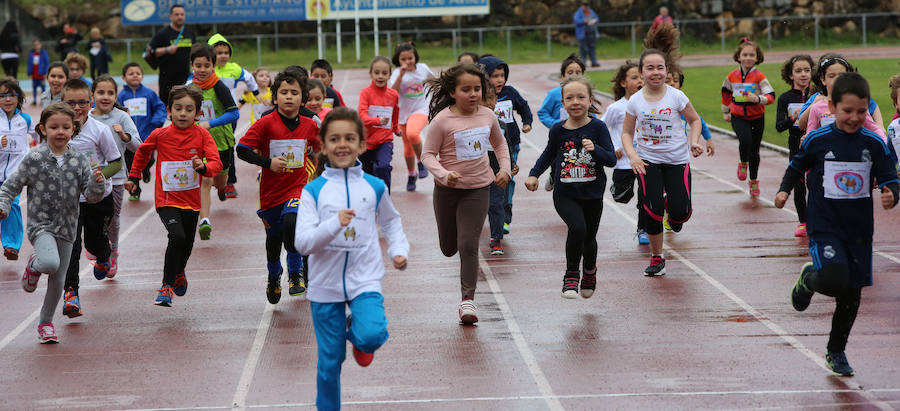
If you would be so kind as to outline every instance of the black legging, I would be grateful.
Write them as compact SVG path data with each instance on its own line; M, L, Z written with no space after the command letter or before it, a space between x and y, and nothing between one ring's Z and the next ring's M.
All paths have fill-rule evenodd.
M18 68L19 60L18 58L11 58L7 59L2 59L2 65L5 75L13 78L17 78L17 72Z
M596 237L602 213L603 199L575 199L562 195L558 195L554 192L553 200L556 211L568 227L566 243L566 271L577 272L583 258L583 269L588 270L596 268L597 244Z
M806 210L807 206L806 199L806 188L804 179L800 179L793 187L795 209L796 209L798 216L799 223L806 223ZM800 140L802 137L802 133L795 135L793 134L789 135L789 141L788 139L790 158L800 152Z
M861 299L861 288L849 287L850 279L850 271L848 266L843 264L832 264L824 267L820 270L812 273L806 278L805 285L812 291L835 298L836 305L832 320L832 327L827 347L829 352L844 352L850 332L857 315Z
M662 233L663 229L662 221L664 212L668 212L668 220L674 231L680 231L681 225L689 219L692 213L691 196L691 179L689 163L677 165L648 163L645 160L645 175L639 175L639 188L643 195L643 206L646 213L646 229L649 234L654 235Z
M77 292L80 283L79 272L79 263L83 243L86 250L95 256L98 262L108 262L111 255L111 250L108 235L108 229L109 223L114 213L114 197L110 194L97 203L80 203L80 209L75 241L73 246L65 282L65 289L71 287ZM84 234L84 241L82 242L82 230Z
M734 131L739 141L739 154L741 162L749 163L749 176L750 180L757 180L760 157L759 153L765 126L764 120L764 116L753 120L748 120L738 117L732 116L731 123Z
M182 272L185 268L193 248L199 215L199 211L170 207L159 207L157 212L168 233L168 243L165 254L163 284L173 286L177 275Z

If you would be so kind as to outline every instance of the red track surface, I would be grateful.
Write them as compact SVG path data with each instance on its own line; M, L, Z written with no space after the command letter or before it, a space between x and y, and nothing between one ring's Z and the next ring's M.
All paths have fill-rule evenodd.
M506 256L484 258L476 300L481 310L477 327L458 326L456 309L459 297L458 258L444 258L438 249L431 203L432 179L421 181L417 193L401 191L405 178L401 150L395 150L394 197L412 246L409 268L401 273L389 268L383 284L391 338L365 370L348 360L343 373L343 397L346 409L523 409L730 408L896 408L900 402L900 317L898 313L900 246L893 228L900 220L895 211L876 210L875 286L867 288L847 352L858 376L838 379L821 367L834 302L818 295L805 313L792 310L788 294L802 263L808 260L806 241L792 237L797 218L788 210L774 209L770 204L787 159L764 150L761 174L762 199L750 201L745 184L734 179L738 148L733 140L716 135L717 155L692 162L694 215L682 233L667 235L668 276L650 279L640 275L648 260L648 250L633 239L635 207L607 202L598 236L600 281L593 299L563 300L559 295L564 264L565 227L552 208L550 192L526 192L521 184L517 187L512 232L505 241ZM35 331L45 278L34 295L22 292L19 282L24 259L0 267L0 400L7 409L75 408L96 409L309 408L315 402L315 345L307 300L286 296L274 307L265 301L264 231L255 214L257 194L253 167L239 161L239 199L214 204L212 241L197 241L187 272L191 288L171 309L152 305L160 281L166 234L148 198L124 207L119 275L113 280L82 279L83 318L56 318L59 345L38 345ZM512 66L512 81L536 111L552 83L547 77L557 65ZM537 123L522 145L520 184L546 140L546 129ZM355 93L369 82L363 70L337 72L337 82L352 107L356 104ZM486 254L488 232L485 226L482 252ZM21 255L32 252L27 243Z

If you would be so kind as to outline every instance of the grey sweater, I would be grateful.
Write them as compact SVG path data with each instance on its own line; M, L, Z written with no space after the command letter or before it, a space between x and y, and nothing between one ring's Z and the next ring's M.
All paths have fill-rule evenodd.
M105 184L96 182L87 157L78 151L70 149L64 155L62 166L58 165L57 160L47 144L42 144L30 151L15 172L0 187L0 210L8 214L12 200L27 186L27 232L29 240L33 243L39 234L48 233L59 239L69 242L74 242L79 214L79 199L82 192L89 202L97 202L103 199Z
M113 124L119 124L123 127L123 131L132 138L127 144L114 132L112 133L117 146L123 157L123 167L111 178L113 186L124 184L127 179L128 172L130 172L125 165L124 158L126 150L135 152L142 142L140 138L139 133L133 121L128 113L117 108L113 108L109 113L102 115L97 115L91 112L91 117L107 125L111 128Z

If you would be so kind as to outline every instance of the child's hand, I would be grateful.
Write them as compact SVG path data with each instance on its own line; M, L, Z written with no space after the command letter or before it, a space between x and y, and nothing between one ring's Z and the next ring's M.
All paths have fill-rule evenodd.
M4 147L4 148L6 147L8 143L8 139L6 135L5 135L0 138L0 146Z
M394 131L394 135L398 137L401 136L401 132L399 131Z
M537 190L539 183L539 181L537 177L533 176L529 176L524 183L527 190L532 191L532 192Z
M131 181L126 181L124 184L124 189L129 192L133 194L137 187L137 186L138 185Z
M715 151L715 147L714 144L711 139L710 140L706 140L706 150L708 154L709 157L714 156Z
M447 185L451 187L455 186L455 185L461 181L461 177L456 171L452 171L448 174L447 179Z
M519 168L517 164L515 165L513 165L511 169L511 173L514 177L515 176L518 174L519 170Z
M888 210L894 207L893 196L892 190L889 187L885 186L881 188L881 202L884 209Z
M268 99L260 95L261 96L257 96L257 98L261 105L270 106L272 105L271 100Z
M404 270L406 268L407 264L407 258L402 256L395 256L393 259L393 265L396 269L400 270Z
M698 157L703 154L704 150L704 147L699 144L692 144L691 146L691 150L692 154L694 157Z
M284 171L286 167L286 160L281 156L272 159L269 169L276 173L280 173Z
M204 161L197 156L195 154L191 159L192 163L192 167L193 167L195 171L201 169L206 165L202 162Z
M98 168L94 169L93 173L95 177L95 181L99 183L100 183L104 182L105 178L102 174L101 169L99 166Z
M338 211L338 217L340 224L344 227L348 226L355 214L354 210L350 209L346 209Z
M731 122L731 114L729 113L724 113L723 116L724 121L729 122Z
M635 153L633 154L628 154L629 160L632 168L635 173L642 175L646 174L645 166L648 165Z
M124 131L123 127L119 124L113 124L112 126L112 130L116 133L121 140L125 141L129 137L128 136Z
M524 133L528 133L532 130L532 126L527 124L525 124L524 126L523 124L522 131Z
M615 152L617 160L621 159L624 155L623 151L621 149L617 149Z
M789 193L783 191L779 191L776 195L774 199L774 204L776 208L783 208L786 202L789 197Z
M204 121L199 123L199 126L207 130L211 129L210 124L208 121Z
M385 117L379 117L379 121L381 125L387 125L389 121L389 119Z
M510 176L506 173L502 171L498 173L497 172L494 183L495 184L501 188L505 188L510 180Z
M582 141L583 148L588 151L594 151L595 147L593 141L589 139L585 138Z

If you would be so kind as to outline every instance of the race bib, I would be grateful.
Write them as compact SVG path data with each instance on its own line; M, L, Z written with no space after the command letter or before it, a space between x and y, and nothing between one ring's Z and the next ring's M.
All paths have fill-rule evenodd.
M829 114L824 114L820 119L820 127L825 127L829 126L835 122L835 117L833 114L827 113Z
M561 107L559 111L559 121L564 121L568 119L569 118L569 114L568 113L564 107Z
M124 103L125 106L128 110L130 116L147 116L147 109L148 103L146 98L140 97L138 98L133 98L125 100Z
M200 187L200 176L193 168L191 159L184 161L165 161L161 162L161 168L160 172L162 181L162 186L164 191L185 191L195 189Z
M490 129L489 125L476 128L463 130L455 132L454 136L456 151L456 156L458 160L470 160L480 158L487 153L487 147L491 144L489 143Z
M494 112L498 119L499 120L505 123L512 123L515 121L513 115L513 106L511 101L507 100L503 101L498 101L495 107Z
M384 106L380 106L370 105L368 108L368 115L371 117L388 118L387 124L383 125L376 125L375 128L386 129L392 129L391 123L392 121L393 107Z
M371 232L364 227L368 226L372 226L374 221L374 214L363 210L357 210L356 214L352 219L349 225L342 228L336 238L332 240L330 244L325 249L329 251L348 252L358 250L364 248L370 240L368 237Z
M306 139L288 139L286 140L271 140L269 143L269 148L270 158L283 157L286 161L286 168L291 169L301 168L304 164L304 157L306 146Z
M215 119L215 115L213 103L211 100L203 100L200 107L200 116L199 121L203 122L204 121L210 121Z
M793 117L797 119L793 124L795 126L799 126L799 117L801 113L801 110L804 104L805 103L790 103L787 107L787 112L789 117Z
M870 197L871 188L869 187L871 162L855 162L825 161L824 168L823 184L824 190L824 197L834 199L851 199L866 198Z
M40 56L38 55L32 55L32 64L35 65L39 65L40 63Z
M333 108L334 104L334 99L332 98L325 98L323 102L322 107L329 108Z
M640 117L636 128L641 137L641 141L654 145L667 141L673 137L677 137L677 133L674 126L674 121L680 121L680 119L676 120L672 115L673 111L670 107L659 110L654 109L647 113L643 113Z
M736 102L750 102L749 96L753 94L757 94L758 88L758 83L732 83L733 100Z
M27 141L27 138L22 138L22 136L5 135L0 137L0 154L11 154L16 155L24 153L28 151L29 149L28 145L21 142Z

